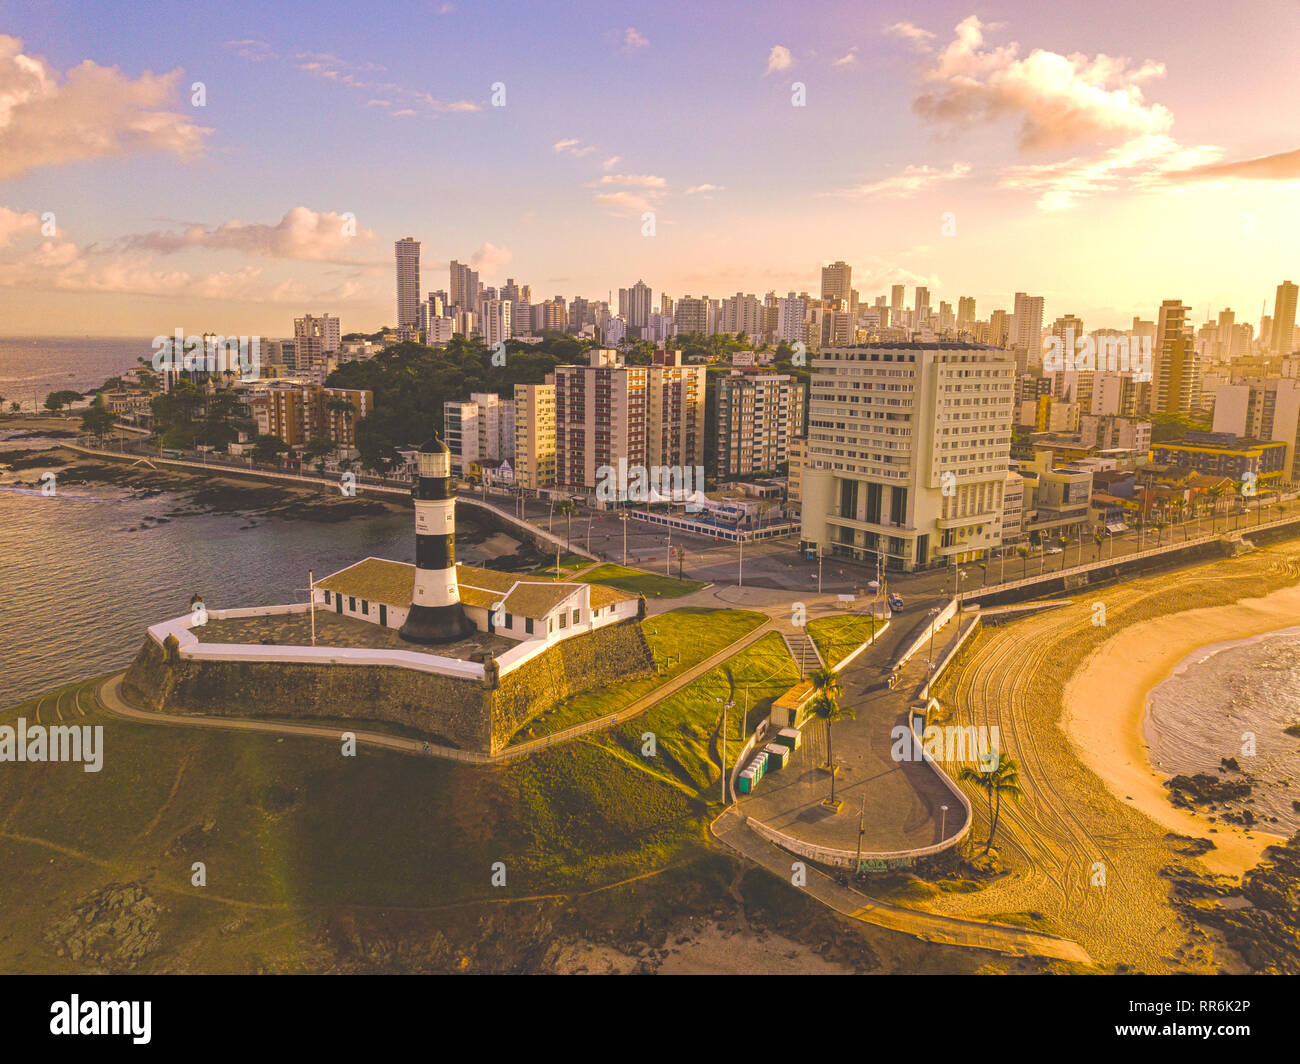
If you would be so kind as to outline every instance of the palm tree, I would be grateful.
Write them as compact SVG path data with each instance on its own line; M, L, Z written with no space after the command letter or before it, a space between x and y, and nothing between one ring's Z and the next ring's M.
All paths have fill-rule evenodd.
M831 788L827 804L835 806L835 767L832 753L831 734L831 725L844 718L853 719L855 715L853 710L839 702L840 687L838 675L831 669L821 667L808 675L814 690L814 697L809 707L810 712L824 721L827 745L827 765L831 778Z
M979 567L982 571L982 587L987 587L988 564L980 562Z
M572 514L576 512L576 507L572 500L566 499L557 504L556 510L566 519L566 555L569 551L570 547L570 532L571 518Z
M1211 498L1211 534L1215 532L1216 519L1220 509L1220 501L1226 491L1226 486L1222 483L1218 483L1209 489L1209 494Z
M1097 558L1098 562L1101 560L1102 550L1105 539L1105 534L1100 527L1093 532L1093 539L1097 549Z
M1067 536L1062 535L1058 537L1057 544L1061 548L1062 556L1061 570L1063 571L1066 566L1066 561L1067 555L1066 551L1069 545L1072 545L1073 541Z
M1022 546L1016 549L1022 560L1022 579L1027 578L1027 561L1032 552L1028 546Z
M989 853L995 835L1000 812L1000 804L1004 793L1008 798L1017 799L1023 795L1018 783L1018 767L1011 757L998 757L995 749L996 763L986 771L965 765L958 776L961 781L972 783L985 790L988 796L990 812L990 829L984 852Z

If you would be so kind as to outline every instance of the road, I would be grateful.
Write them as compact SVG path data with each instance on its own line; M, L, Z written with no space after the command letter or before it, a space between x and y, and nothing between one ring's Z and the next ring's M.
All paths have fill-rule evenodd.
M1087 965L1093 962L1079 943L1014 926L963 919L897 906L870 898L846 886L842 886L812 866L805 866L806 881L800 889L836 911L850 918L932 942L994 951L1015 956L1035 956ZM794 857L745 828L738 813L729 808L711 824L711 833L730 849L753 861L787 882L791 882Z

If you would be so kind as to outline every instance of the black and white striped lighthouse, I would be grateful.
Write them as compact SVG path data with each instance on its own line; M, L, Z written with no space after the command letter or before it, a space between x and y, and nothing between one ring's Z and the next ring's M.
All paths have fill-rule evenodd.
M424 644L448 643L465 637L475 629L459 598L454 555L455 502L451 481L451 459L449 447L436 436L421 447L417 457L417 479L413 490L416 528L416 571L412 602L408 616L398 634L407 641Z

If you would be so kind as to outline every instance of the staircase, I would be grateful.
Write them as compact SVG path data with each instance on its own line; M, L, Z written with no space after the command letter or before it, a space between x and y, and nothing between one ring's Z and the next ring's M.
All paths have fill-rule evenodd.
M803 630L793 634L782 633L782 637L789 651L800 669L800 674L805 677L811 672L823 667L823 663L819 655L814 641Z

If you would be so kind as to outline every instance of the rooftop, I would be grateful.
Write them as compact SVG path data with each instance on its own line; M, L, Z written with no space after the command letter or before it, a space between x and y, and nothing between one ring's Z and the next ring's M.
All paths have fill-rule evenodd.
M507 612L540 620L566 600L586 587L590 588L590 605L595 610L637 596L603 585L558 581L536 576L524 576L457 563L457 579L462 603L492 610L500 601ZM316 588L405 609L411 602L414 588L415 565L376 558L369 558L315 582Z

